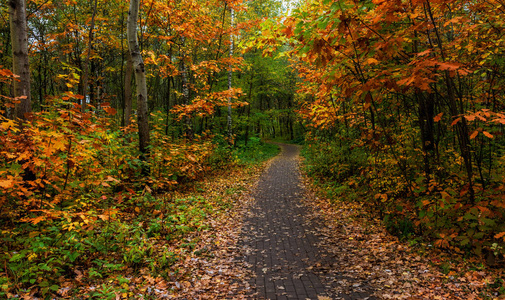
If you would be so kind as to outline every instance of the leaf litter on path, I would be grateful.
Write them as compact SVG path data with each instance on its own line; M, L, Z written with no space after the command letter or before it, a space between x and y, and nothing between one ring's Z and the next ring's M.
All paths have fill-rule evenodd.
M329 272L338 283L335 293L339 295L347 295L360 289L361 281L372 286L375 291L374 296L383 299L486 299L504 299L496 295L485 295L487 285L493 283L496 278L503 278L503 272L499 270L473 270L463 262L453 262L450 273L444 274L435 262L441 262L444 258L434 249L428 251L423 255L418 253L415 249L388 233L378 220L369 219L364 209L357 203L347 202L336 199L329 200L318 196L317 190L309 179L305 178L305 182L307 194L305 199L308 206L312 208L309 218L324 218L325 226L320 226L314 229L322 238L320 245L333 253L337 259ZM338 280L343 277L355 280Z
M236 258L242 256L242 250L237 245L242 226L242 219L246 214L253 199L250 194L264 166L252 170L238 170L226 175L225 177L213 178L205 181L201 189L205 191L205 197L212 199L219 199L229 204L229 208L225 211L208 220L210 228L203 232L198 233L198 242L193 252L188 254L185 260L174 265L176 269L184 270L185 276L180 278L181 282L168 282L170 292L163 295L157 295L169 299L245 299L247 294L250 290L248 279L252 276L251 272L241 263Z
M316 188L305 178L305 205L310 208L307 212L307 222L314 225L314 232L322 238L319 246L334 254L335 260L331 266L311 266L325 274L326 278L333 281L335 299L348 299L348 295L367 289L375 291L372 298L387 299L480 299L487 284L492 283L501 272L464 269L466 265L454 265L453 269L457 270L446 275L440 271L440 267L433 263L441 259L435 253L424 255L417 253L414 249L387 232L379 221L368 219L363 208L355 203L331 201L317 196ZM251 174L242 173L205 183L214 196L227 194L225 190L238 182L244 182L244 191L226 196L232 198L233 205L228 211L217 218L209 220L211 229L198 233L199 241L193 253L189 253L184 261L178 263L176 267L185 270L185 275L172 282L164 282L157 294L158 298L177 299L247 299L250 291L249 278L253 275L246 265L236 260L243 255L246 250L238 246L243 217L250 213L249 208L254 200L249 194L259 174L258 169L252 179L244 179ZM200 250L204 250L209 255L194 255ZM499 299L494 295L490 295L487 299Z

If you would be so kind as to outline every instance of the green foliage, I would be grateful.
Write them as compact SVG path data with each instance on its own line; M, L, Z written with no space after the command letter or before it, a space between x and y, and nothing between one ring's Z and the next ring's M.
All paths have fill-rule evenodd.
M250 137L248 141L247 146L244 141L239 141L234 149L232 154L239 164L246 165L251 165L260 163L269 159L275 156L280 153L280 148L275 145L270 143L266 143L257 137Z
M308 144L303 148L302 155L306 158L308 163L305 166L305 171L310 175L325 179L325 181L344 182L349 178L358 175L367 164L367 154L363 151L351 151L350 148L353 145L343 144L339 141L331 141L325 142L318 138L316 143L316 140Z
M397 236L402 239L407 239L416 234L415 229L414 223L410 219L403 215L399 214L389 214L384 217L384 224L387 230L392 234Z
M503 225L504 207L501 201L497 201L491 190L484 191L476 198L473 205L463 205L460 198L469 191L465 187L465 180L458 172L458 166L451 165L448 161L442 161L428 184L423 172L414 166L422 165L422 153L410 148L408 143L402 143L403 147L394 152L369 151L366 147L360 147L361 140L357 139L352 143L346 143L341 140L326 142L324 137L313 137L308 135L307 143L302 152L306 159L304 168L308 174L315 177L326 197L360 202L373 216L382 219L387 230L400 238L411 239L418 235L431 240L436 247L450 249L460 253L470 251L479 255L485 251L490 251L498 258L503 252L503 244L501 240L504 234L498 234L505 230ZM446 152L447 157L456 154L453 152Z
M144 268L151 269L153 275L168 276L170 268L181 259L181 251L191 250L195 245L195 241L183 243L177 248L168 247L194 232L208 230L208 218L229 207L229 203L210 200L201 196L174 197L173 190L189 186L204 175L235 166L239 156L249 163L257 163L276 154L271 145L253 139L249 147L232 149L215 139L197 135L192 142L174 141L163 133L162 127L153 126L150 157L146 163L142 161L135 146L128 142L136 137L134 126L119 131L106 118L88 119L75 109L62 108L56 112L49 111L38 115L33 123L25 125L28 129L21 133L6 119L2 119L2 125L8 124L0 139L12 151L0 153L4 171L0 173L8 183L0 191L0 199L4 199L0 216L1 231L0 244L0 296L29 293L48 298L60 291L62 279L77 275L95 282L105 281L126 270L138 271ZM36 178L47 178L31 186L23 181L22 167L15 161L28 153ZM118 291L105 284L87 296L94 298L108 297ZM36 140L38 147L27 145L11 148L27 140ZM150 174L142 174L142 164L149 164ZM83 130L80 122L86 122ZM87 130L85 126L91 126L93 130Z
M5 296L8 291L12 292L13 288L30 287L39 289L40 294L45 296L53 294L60 288L60 276L67 276L80 269L84 276L99 282L115 276L129 268L136 270L147 267L153 272L152 277L157 274L166 275L169 268L179 260L180 255L169 249L166 245L182 239L192 232L206 230L208 217L217 213L220 209L203 197L192 197L172 199L158 198L147 194L136 196L108 212L104 211L100 213L89 211L79 219L67 218L69 214L54 219L49 222L39 222L36 227L29 224L20 224L7 235L3 235L0 240L2 246L0 260L5 262L7 270L0 266L0 273L10 275L0 277L0 292ZM108 297L112 287L102 286L102 288L90 295L94 297ZM134 214L127 218L120 218L114 211L128 212L131 208ZM194 242L180 244L180 248L194 248ZM156 217L152 217L153 211Z

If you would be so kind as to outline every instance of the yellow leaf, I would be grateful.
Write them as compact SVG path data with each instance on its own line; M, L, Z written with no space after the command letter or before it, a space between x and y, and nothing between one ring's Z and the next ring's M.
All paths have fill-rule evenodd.
M1 180L0 183L0 187L3 188L11 188L13 185L13 180Z
M0 128L1 126L3 130L6 130L11 127L15 127L15 122L12 120L8 120L3 122L0 124Z
M377 64L378 62L379 61L373 58L369 58L366 60L367 64L371 65L372 64Z

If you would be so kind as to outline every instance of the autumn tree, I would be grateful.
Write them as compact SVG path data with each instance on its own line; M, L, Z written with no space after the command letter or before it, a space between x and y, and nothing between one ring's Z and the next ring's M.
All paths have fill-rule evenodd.
M492 189L502 186L501 164L496 158L502 156L504 145L502 135L504 92L497 83L503 71L502 52L503 39L499 34L505 23L497 17L504 9L500 1L481 2L469 1L414 1L408 2L375 0L371 1L308 1L277 25L266 27L258 41L266 56L288 43L292 48L289 54L303 83L297 96L306 127L310 129L308 139L318 144L313 153L319 174L337 182L352 185L366 182L373 195L368 202L372 211L386 220L406 220L416 224L419 230L436 238L436 245L443 247L468 247L471 243L476 251L490 248L494 242L502 242L498 233L505 230L501 225L504 205L497 201L487 201L499 196Z

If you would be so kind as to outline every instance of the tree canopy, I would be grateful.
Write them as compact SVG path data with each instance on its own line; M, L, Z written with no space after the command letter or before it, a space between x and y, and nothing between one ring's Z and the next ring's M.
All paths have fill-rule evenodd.
M81 276L85 265L88 278L110 277L104 269L143 270L149 268L167 278L175 274L162 273L176 255L168 248L133 247L144 240L159 238L161 230L173 239L204 226L203 217L221 205L189 197L175 201L176 195L203 180L239 164L245 152L254 156L254 161L265 159L276 152L261 140L271 139L303 143L306 172L321 181L329 195L362 204L373 218L380 219L391 234L407 239L414 236L430 242L438 249L496 266L503 260L505 241L505 143L503 138L505 121L505 19L504 0L364 0L280 1L240 0L63 0L0 0L0 223L0 297L21 293L46 297L61 293L70 276ZM163 253L164 262L148 260L153 253ZM117 231L122 235L108 246L106 241ZM151 208L156 212L152 220L145 216ZM103 260L110 255L114 262Z

